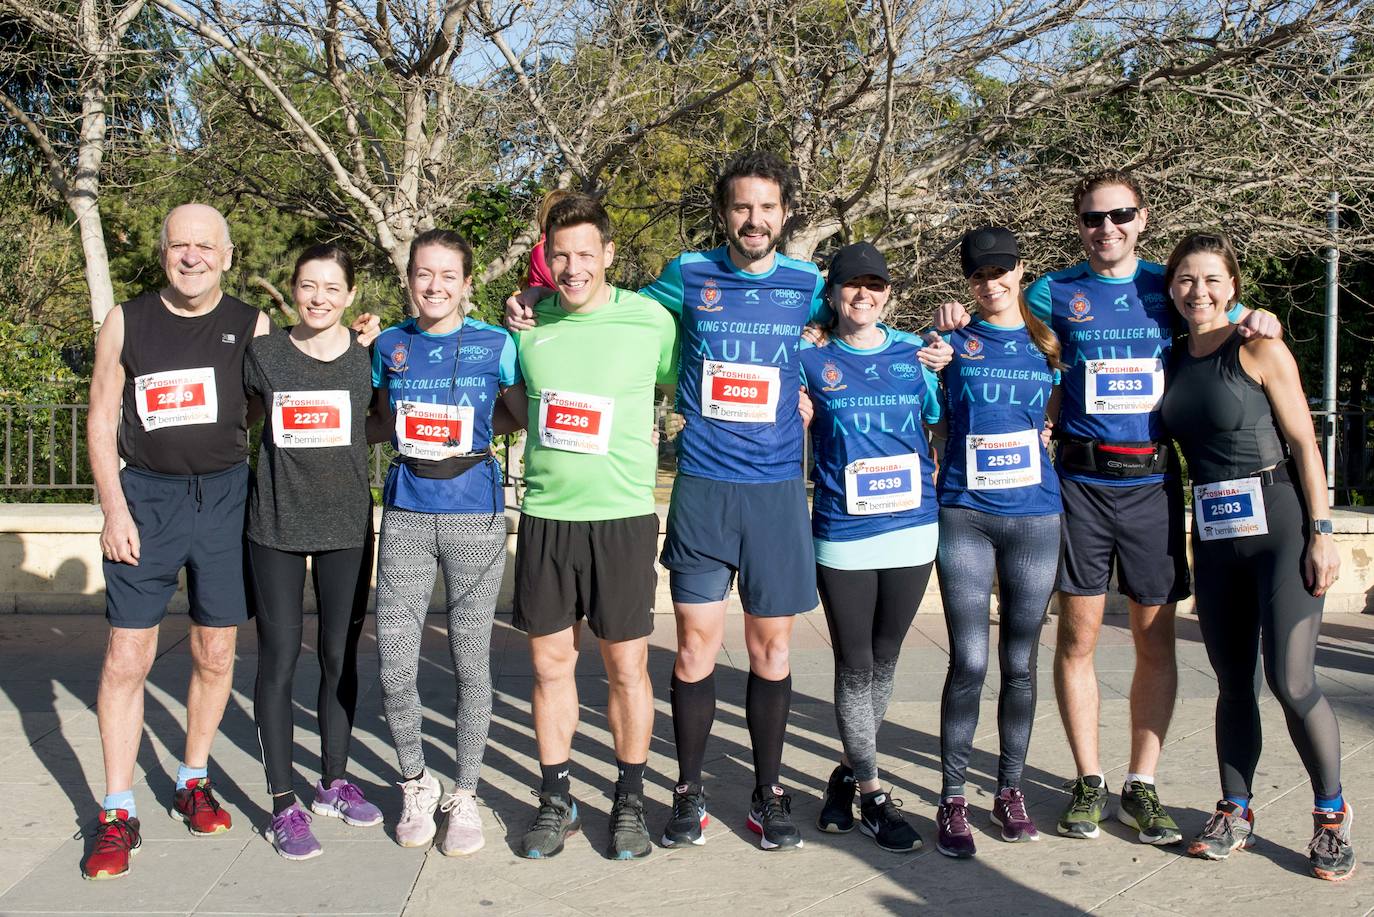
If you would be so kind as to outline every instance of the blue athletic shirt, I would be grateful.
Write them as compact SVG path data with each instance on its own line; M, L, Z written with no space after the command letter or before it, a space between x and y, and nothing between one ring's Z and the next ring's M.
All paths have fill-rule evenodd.
M1038 434L1044 423L1046 406L1060 375L1035 346L1023 323L1007 328L976 319L963 329L946 336L955 353L953 361L942 373L946 391L948 434L944 463L941 467L938 488L940 505L965 508L1003 516L1047 515L1061 512L1060 483ZM968 486L967 451L968 437L1035 431L1035 443L988 449L975 457L982 472L1017 471L1030 465L1030 449L1035 451L1040 471L1040 484L971 490Z
M393 415L399 402L408 401L473 408L472 452L486 451L492 439L491 414L500 390L520 382L514 341L506 330L467 317L456 330L440 336L422 332L413 318L383 331L374 343L372 378L373 388L386 387ZM391 464L383 490L383 505L406 510L438 514L489 513L505 508L499 468L496 462L482 463L451 479L422 479L400 462ZM461 357L455 371L454 359L461 340ZM392 446L398 445L393 425Z
M800 381L797 358L801 332L810 319L829 315L821 297L824 281L814 264L777 254L772 270L754 275L737 269L724 246L710 251L685 253L672 260L654 282L641 290L674 313L680 320L682 338L676 408L688 421L677 442L679 472L714 480L753 483L787 481L801 475L803 429L796 408ZM719 419L726 416L757 417L772 404L772 421ZM703 404L702 378L709 374L708 392L716 404Z
M1115 278L1097 274L1086 261L1069 268L1042 276L1029 286L1024 294L1032 313L1051 326L1062 345L1062 361L1067 368L1058 426L1061 435L1112 443L1159 442L1165 435L1159 414L1157 397L1163 394L1163 373L1178 319L1164 286L1164 265L1138 260L1136 271L1129 277ZM1155 385L1156 404L1152 410L1128 413L1104 413L1097 410L1104 403L1105 387L1115 385L1134 387ZM1115 379L1105 374L1097 376L1097 392L1085 391L1089 366L1100 367L1103 360L1156 360L1158 369L1153 373L1125 372ZM1164 475L1129 478L1062 473L1067 480L1126 487L1163 481ZM1241 307L1237 304L1229 314L1234 322Z
M886 339L876 348L857 350L834 338L819 349L805 341L799 354L802 378L816 411L810 427L813 447L813 536L829 541L849 541L934 522L939 515L933 482L934 464L923 423L936 423L941 415L937 378L916 357L924 343L918 338L880 324ZM919 456L919 482L912 482L908 474L857 474L856 496L883 496L885 487L897 479L901 488L920 486L919 506L894 513L850 514L846 494L846 468L857 460L913 454Z

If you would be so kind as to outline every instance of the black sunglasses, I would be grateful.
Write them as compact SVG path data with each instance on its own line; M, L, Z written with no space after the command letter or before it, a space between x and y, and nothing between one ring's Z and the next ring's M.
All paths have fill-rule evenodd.
M1131 222L1136 218L1139 212L1139 207L1124 207L1106 211L1092 211L1080 213L1079 218L1087 228L1098 228L1109 218L1113 224L1121 225Z

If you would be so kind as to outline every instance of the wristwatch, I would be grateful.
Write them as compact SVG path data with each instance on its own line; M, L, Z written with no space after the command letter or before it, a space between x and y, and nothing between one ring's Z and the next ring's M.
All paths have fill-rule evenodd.
M1331 519L1328 518L1324 519L1316 519L1312 520L1312 532L1318 534L1325 534L1329 535L1333 534L1333 524Z

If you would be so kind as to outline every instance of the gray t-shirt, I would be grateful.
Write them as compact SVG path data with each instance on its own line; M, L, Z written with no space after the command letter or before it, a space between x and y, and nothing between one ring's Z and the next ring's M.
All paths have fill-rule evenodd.
M371 364L369 352L355 343L334 361L324 362L302 353L283 332L253 338L244 360L244 387L249 396L260 396L266 412L254 483L249 499L247 537L257 544L286 551L309 552L353 548L363 544L371 521L372 500L369 481L365 421L371 398Z

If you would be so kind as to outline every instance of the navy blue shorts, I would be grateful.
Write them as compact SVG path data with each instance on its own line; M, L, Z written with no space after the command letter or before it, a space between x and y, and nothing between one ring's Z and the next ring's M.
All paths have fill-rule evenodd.
M1063 504L1064 548L1057 589L1072 595L1096 596L1106 594L1114 564L1120 593L1146 607L1176 602L1191 595L1184 526L1185 509L1181 482L1177 478L1125 487L1060 480Z
M112 626L147 629L158 625L165 615L168 603L177 589L180 569L186 568L190 617L199 625L218 627L239 625L247 619L243 549L245 511L250 470L245 462L218 473L192 476L172 476L126 467L120 473L123 492L139 534L140 554L138 566L104 560L103 566L107 600L107 618Z
M803 478L767 483L722 482L679 473L673 489L661 562L670 572L670 589L674 602L694 604L721 601L727 597L733 576L738 573L740 598L746 612L758 616L789 616L813 610L818 604L811 529Z

